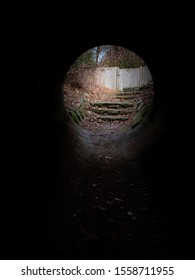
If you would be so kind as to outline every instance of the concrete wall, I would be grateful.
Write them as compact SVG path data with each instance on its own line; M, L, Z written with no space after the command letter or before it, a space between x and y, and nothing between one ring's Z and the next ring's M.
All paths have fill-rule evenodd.
M135 68L119 69L118 67L114 67L98 68L96 71L96 77L97 85L99 85L107 88L114 89L123 90L121 89L129 87L131 88L136 87L140 87L144 85L148 84L148 82L152 81L152 77L150 72L147 66L144 66L139 68Z

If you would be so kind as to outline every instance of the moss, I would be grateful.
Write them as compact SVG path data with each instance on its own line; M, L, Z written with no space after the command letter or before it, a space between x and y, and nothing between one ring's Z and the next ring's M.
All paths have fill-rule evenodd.
M141 102L137 104L136 112L137 111L138 113L141 109L142 111L142 108L145 106L143 102Z
M148 107L144 106L142 106L138 112L133 118L133 119L131 127L134 128L142 121L144 117L147 113L148 111Z
M69 112L71 113L70 114L73 120L78 124L80 123L78 122L80 122L78 117L75 111L73 110Z
M79 108L77 107L72 107L70 108L69 106L69 113L73 120L78 124L84 119L85 115L85 101L83 96L81 99L80 97L80 103L81 103Z
M77 108L71 108L71 110L69 112L73 120L78 124L84 119L85 115L84 111L84 107L82 104L79 109Z
M76 114L79 120L81 121L83 119L81 114L80 111L81 110L76 110Z
M127 87L123 88L123 91L131 91L131 88L130 87Z

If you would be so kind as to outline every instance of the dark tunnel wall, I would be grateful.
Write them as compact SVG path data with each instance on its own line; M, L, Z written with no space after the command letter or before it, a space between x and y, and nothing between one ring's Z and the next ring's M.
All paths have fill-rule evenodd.
M154 83L154 105L150 121L159 123L160 137L150 148L143 152L143 165L149 176L159 179L159 187L166 203L170 203L178 212L177 222L178 232L177 238L181 240L181 250L185 251L186 258L190 258L192 254L187 252L192 243L191 237L192 232L190 211L188 202L190 189L188 171L184 168L186 160L185 146L187 142L185 135L181 132L185 126L182 118L178 118L182 101L180 93L182 85L178 86L178 64L177 57L174 52L174 46L169 44L165 36L160 38L155 34L147 35L146 38L131 34L131 39L118 32L114 33L106 32L98 35L85 32L81 39L67 34L66 39L59 43L58 35L53 35L41 37L31 36L18 39L19 44L15 47L14 56L13 71L17 77L17 81L14 85L14 91L13 100L17 100L11 109L14 114L14 126L12 116L6 120L9 126L12 122L9 146L10 155L7 159L10 168L7 174L9 184L7 198L2 205L4 215L3 238L7 246L1 249L1 258L10 259L39 259L40 255L48 258L38 250L41 246L40 233L40 227L44 219L44 210L45 206L40 198L44 196L44 191L51 186L52 177L58 160L62 143L61 139L66 139L65 152L67 152L67 167L72 157L81 158L82 154L78 141L77 135L65 110L62 91L63 80L67 71L74 61L85 51L98 45L111 44L120 45L133 51L144 60L151 72ZM53 42L57 43L53 48Z

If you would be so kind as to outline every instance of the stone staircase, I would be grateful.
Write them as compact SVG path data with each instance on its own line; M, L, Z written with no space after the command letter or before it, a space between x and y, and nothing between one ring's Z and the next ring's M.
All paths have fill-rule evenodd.
M96 99L91 97L90 93L85 93L83 97L81 98L79 107L68 108L68 111L72 118L77 124L81 123L84 128L89 130L93 127L104 126L106 127L109 122L111 125L116 125L120 123L124 122L124 125L130 125L132 129L137 126L142 120L147 113L151 102L149 99L151 99L153 92L153 88L152 84L142 88L126 88L121 91L115 92L113 93L99 92L99 99L96 95ZM93 121L96 124L93 126Z
M127 102L119 102L115 101L109 102L111 101L108 101L104 102L96 102L90 103L91 107L91 110L94 114L94 118L96 119L100 119L104 121L124 121L129 119L129 115L132 111L131 108L133 108L133 103Z
M138 97L139 92L137 90L133 89L125 89L127 90L118 92L109 99L111 100L100 101L94 102L90 102L89 109L92 112L94 121L95 120L108 121L125 121L129 119L135 109L135 101Z

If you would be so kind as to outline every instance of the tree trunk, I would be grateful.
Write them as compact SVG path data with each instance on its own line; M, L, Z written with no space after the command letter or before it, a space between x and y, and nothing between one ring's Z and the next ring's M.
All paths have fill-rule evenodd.
M96 67L98 64L98 60L100 52L100 46L98 46L96 52Z

